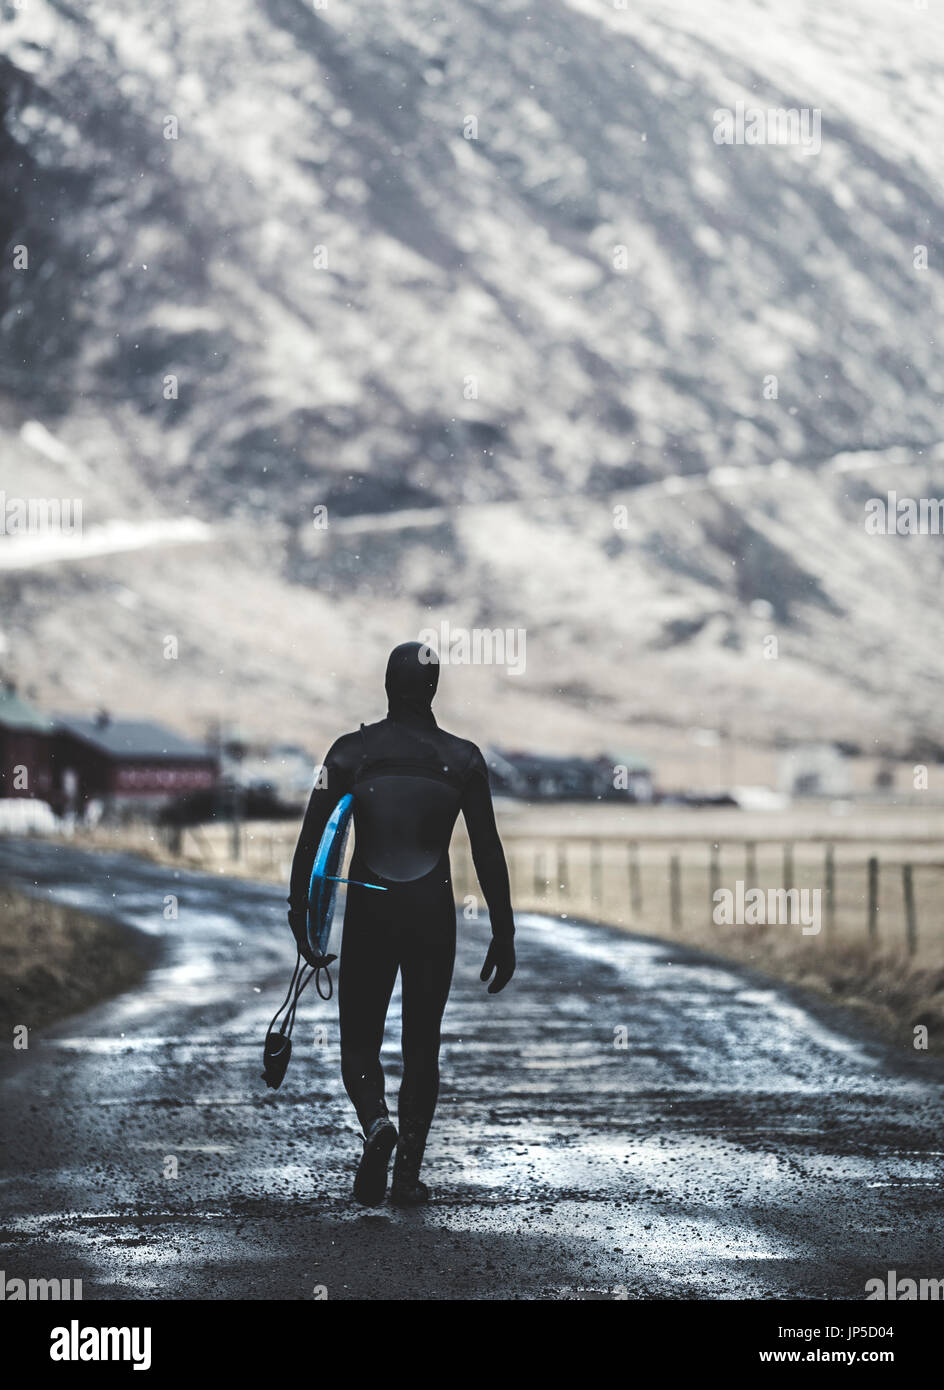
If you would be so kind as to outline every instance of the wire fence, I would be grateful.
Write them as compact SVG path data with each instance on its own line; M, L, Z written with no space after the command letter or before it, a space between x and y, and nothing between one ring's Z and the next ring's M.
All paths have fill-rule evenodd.
M871 844L761 841L709 842L505 837L513 899L517 908L590 918L660 935L704 941L714 928L741 926L755 936L788 929L835 944L853 943L915 955L944 954L944 863L934 857L937 847L905 844L881 849ZM458 900L478 893L467 843L459 846L452 859Z

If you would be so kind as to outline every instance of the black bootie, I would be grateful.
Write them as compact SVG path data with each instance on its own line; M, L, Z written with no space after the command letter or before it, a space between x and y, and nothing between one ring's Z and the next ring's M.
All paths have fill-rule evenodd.
M417 1206L429 1201L429 1188L418 1179L425 1148L427 1128L401 1119L400 1133L390 1194L391 1203L401 1206Z
M354 1199L362 1205L376 1206L383 1200L387 1186L387 1171L390 1158L398 1139L397 1131L387 1115L381 1115L372 1121L366 1129L363 1152L354 1181L353 1192Z

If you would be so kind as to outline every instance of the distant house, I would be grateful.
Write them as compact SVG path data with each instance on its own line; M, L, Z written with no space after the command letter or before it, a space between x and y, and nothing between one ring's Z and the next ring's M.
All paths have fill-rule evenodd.
M844 797L849 793L850 785L848 763L839 747L831 743L808 743L797 745L783 752L778 762L778 785L781 792L793 797Z
M585 800L599 794L597 769L591 761L581 758L522 751L492 749L489 756L490 779L495 791L529 800Z
M222 770L225 776L248 791L267 792L287 805L297 806L306 804L310 795L317 769L317 760L306 750L291 744L280 744L262 751L250 751L240 759L223 759Z
M605 760L609 765L609 775L611 775L611 788L615 788L616 796L632 802L650 803L654 800L655 790L652 770L645 756L637 751L624 749L613 754L611 759Z
M171 797L216 786L219 770L217 757L197 744L152 721L115 718L104 712L92 718L64 714L56 717L55 764L58 782L66 807L80 812L96 801L106 810L148 809L162 804Z
M626 753L614 759L604 755L593 758L490 749L486 755L493 791L528 800L593 800L620 799L628 801L648 801L653 799L652 772L640 754Z
M483 752L493 793L510 797L526 797L528 789L523 772L518 768L513 760L492 747L486 747Z
M53 765L54 743L54 730L52 722L37 711L20 696L12 684L0 685L0 799L15 798L30 798L51 803L55 801L56 783Z

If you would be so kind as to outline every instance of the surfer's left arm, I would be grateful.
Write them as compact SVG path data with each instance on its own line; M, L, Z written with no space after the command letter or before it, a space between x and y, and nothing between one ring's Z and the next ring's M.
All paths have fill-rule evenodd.
M492 931L492 938L480 976L483 982L494 976L488 988L490 995L503 989L514 973L516 962L514 942L515 930L508 871L492 805L487 766L480 752L476 748L468 773L462 804L462 810L468 831L474 867L488 907Z

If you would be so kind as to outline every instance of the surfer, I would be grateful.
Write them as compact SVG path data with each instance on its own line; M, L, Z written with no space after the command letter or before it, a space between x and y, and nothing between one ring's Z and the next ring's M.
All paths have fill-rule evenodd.
M411 641L395 648L388 659L385 682L388 704L387 718L340 737L329 750L309 802L292 865L288 918L301 953L309 959L306 925L309 878L322 831L341 796L352 794L355 844L349 877L384 887L383 893L353 882L348 885L339 973L339 1011L343 1081L364 1132L364 1148L354 1183L354 1199L375 1206L385 1197L389 1159L396 1148L390 1201L403 1206L427 1202L429 1190L419 1177L427 1136L438 1098L440 1026L451 983L456 947L456 912L447 850L460 809L466 822L475 869L489 909L492 937L480 977L493 995L505 987L515 970L514 927L507 868L494 816L485 761L476 745L440 729L430 707L440 676L437 654L426 645ZM402 1078L398 1101L399 1135L388 1114L380 1055L388 1006L398 972L402 987Z

